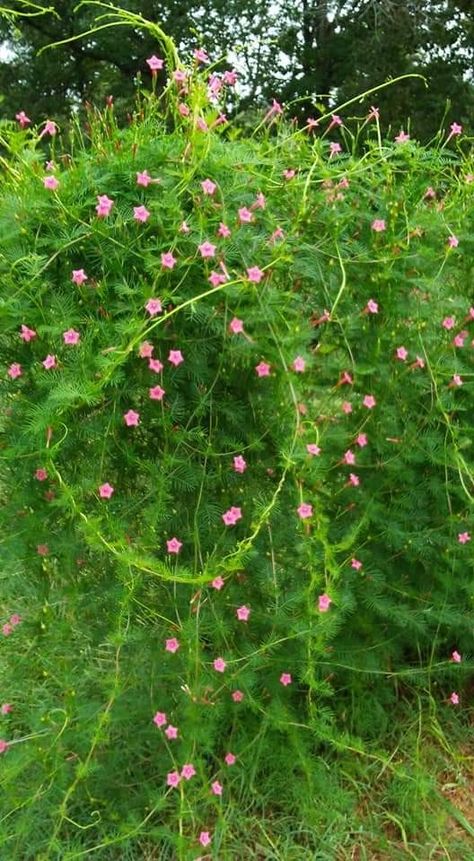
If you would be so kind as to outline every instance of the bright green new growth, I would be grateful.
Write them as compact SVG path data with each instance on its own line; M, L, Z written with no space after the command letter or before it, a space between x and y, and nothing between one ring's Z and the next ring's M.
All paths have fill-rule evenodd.
M2 625L15 612L23 619L2 641L1 697L14 705L1 734L11 745L2 756L4 811L2 839L12 859L139 858L147 845L161 858L198 858L200 831L212 832L211 856L220 859L253 856L260 836L239 834L235 810L246 805L254 816L298 817L303 832L293 840L305 859L322 847L320 801L331 794L341 813L352 805L350 783L331 771L334 756L350 754L404 779L379 742L402 698L426 703L436 729L446 720L452 690L461 697L472 644L472 542L457 537L473 531L473 424L472 165L460 149L439 151L381 141L376 132L362 153L347 153L351 132L342 131L343 153L330 158L328 142L309 131L294 132L280 119L245 143L225 127L201 131L198 117L212 125L220 111L206 102L205 77L194 72L189 96L190 118L179 118L172 83L160 100L144 92L128 128L117 129L110 109L50 148L59 188L43 188L45 155L36 137L5 122L0 225L2 416ZM156 375L138 351L146 340L165 367ZM167 788L167 775L193 762L197 775ZM171 741L152 720L161 710L180 735ZM95 213L98 194L115 203L106 219ZM221 516L235 505L243 514L235 526L225 526ZM144 308L150 298L160 298L164 312L152 317ZM204 259L197 247L208 240L217 246L215 258ZM145 170L160 182L139 188L135 173ZM144 224L134 219L133 208L144 204L152 215ZM81 334L78 345L64 344L63 333L71 328ZM149 388L160 384L166 392L161 402L149 398ZM185 360L175 368L167 359L170 350L180 350ZM209 284L211 271L229 274L224 284ZM19 337L22 324L38 333L27 343ZM208 177L217 185L214 195L204 194L201 184ZM129 409L140 415L137 428L123 422ZM177 536L181 552L169 555L166 542ZM178 262L164 269L161 254L171 251ZM73 269L88 274L82 286L71 282ZM254 213L250 223L238 222L242 206ZM110 500L98 494L104 482L115 488ZM233 317L243 321L244 334L228 328ZM328 612L317 609L322 594L332 599ZM312 505L312 517L298 517L301 503ZM235 616L240 606L251 608L247 623ZM259 362L270 364L270 377L255 373ZM241 474L232 465L240 454L248 465ZM217 236L220 222L232 229L229 239ZM247 276L253 266L265 273L256 283ZM210 792L215 779L223 785L222 798ZM453 347L453 338L465 330L464 347ZM21 364L21 376L7 375L12 363ZM44 368L45 356L54 354L57 367ZM177 652L166 651L165 640L176 638ZM220 656L227 663L223 674L212 665ZM238 758L231 768L223 760L230 750ZM463 655L459 666L450 659L454 649ZM409 357L397 360L396 349L404 346Z

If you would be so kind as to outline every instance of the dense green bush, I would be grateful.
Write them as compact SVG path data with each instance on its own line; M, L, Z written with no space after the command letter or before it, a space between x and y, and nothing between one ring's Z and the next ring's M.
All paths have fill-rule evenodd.
M461 700L472 647L473 349L473 168L456 135L440 149L425 149L410 140L381 141L372 111L373 136L360 155L350 155L357 128L332 121L294 133L275 104L253 137L244 141L220 119L219 106L206 98L207 73L188 68L186 93L172 79L174 56L168 49L170 86L160 101L143 92L129 127L117 129L110 106L67 140L4 123L0 226L2 404L1 487L3 640L0 674L4 713L2 842L13 859L145 857L144 840L158 847L162 858L246 858L246 836L238 831L236 811L284 817L296 812L302 824L301 857L316 857L320 800L330 793L342 812L352 799L331 766L335 753L348 752L385 763L379 740L400 700L415 693L438 707L440 723Z

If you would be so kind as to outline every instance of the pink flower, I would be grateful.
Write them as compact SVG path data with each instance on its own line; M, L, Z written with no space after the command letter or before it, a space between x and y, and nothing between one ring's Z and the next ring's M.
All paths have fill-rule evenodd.
M203 258L212 258L215 254L216 246L211 243L207 241L198 246L198 248Z
M136 173L136 181L138 186L147 187L152 181L152 179L146 170L144 171Z
M224 585L224 581L222 577L221 576L217 576L212 580L211 584L213 588L219 591L221 590Z
M57 128L56 124L52 121L48 119L45 123L44 127L42 131L39 136L40 138L44 136L46 134L50 134L48 135L53 136L56 134Z
M343 459L344 463L348 465L352 465L355 464L355 457L354 453L350 450L347 450L344 455Z
M135 220L142 222L146 222L150 216L150 212L146 208L145 206L141 205L133 208Z
M42 481L46 480L48 476L47 471L45 468L38 468L35 473L35 477L38 481Z
M233 334L244 333L243 321L241 319L234 317L229 324L229 329Z
M448 243L451 248L455 248L459 245L459 241L457 237L453 234L451 234L448 238Z
M360 485L360 481L359 477L355 474L350 472L348 482L349 487L350 486L358 486Z
M15 626L21 623L22 619L20 615L15 613L11 616L9 622L10 620L11 625Z
M181 777L187 780L191 779L196 773L196 771L194 767L191 763L188 763L183 765L181 772Z
M180 350L170 350L168 356L168 361L176 367L183 362L184 362L184 358Z
M281 227L277 227L273 233L272 233L269 241L274 242L278 239L280 239L284 238L284 232Z
M351 384L353 383L353 379L351 375L351 374L346 371L345 371L341 373L341 376L339 381L339 385L346 384Z
M219 236L226 238L227 238L231 235L231 231L228 227L228 226L221 222L220 223L220 224L217 232Z
M368 313L370 313L374 314L378 313L378 304L372 299L370 299L367 304L365 310Z
M452 661L456 663L460 663L462 659L460 654L456 651L456 650L452 652L451 657Z
M450 127L450 133L449 137L461 135L463 130L462 125L461 125L455 122L453 122Z
M351 567L355 570L360 570L362 567L362 563L361 561L356 559L357 558L353 558L351 562Z
M396 358L402 361L405 361L408 355L408 353L404 346L401 346L396 349Z
M319 455L321 451L320 447L316 444L315 443L311 443L306 445L306 449L309 454L313 456L317 456Z
M459 543L464 544L468 543L471 539L469 532L465 531L467 532L459 533L458 535L458 539Z
M190 228L187 223L186 221L183 221L179 229L179 231L185 234L187 234L190 232Z
M148 365L149 369L156 373L158 373L162 371L164 367L162 363L159 359L155 359L151 358L150 357Z
M227 70L224 72L223 79L224 83L230 86L234 86L236 84L237 80L237 74L236 70Z
M283 672L285 673L282 673L279 680L280 682L283 686L287 686L291 684L292 682L292 678L291 674L287 673Z
M41 545L37 545L37 554L44 557L48 555L49 553L49 549L48 545L44 544L39 544Z
M427 198L431 199L435 197L436 197L436 191L430 186L429 186L426 191L424 195L425 198Z
M157 711L153 719L153 722L157 725L155 726L160 727L165 726L167 722L167 718L166 714L161 712Z
M239 702L243 701L244 697L244 693L241 690L237 690L232 693L232 698L234 702Z
M57 367L56 362L56 358L54 355L48 354L46 358L44 359L42 363L45 368L45 369L49 369Z
M265 377L270 376L270 368L271 366L269 364L262 361L255 368L256 372L259 377Z
M450 702L454 705L460 704L459 703L459 696L456 692L452 692L449 698Z
M457 334L453 340L453 346L458 347L462 348L464 346L465 340L469 333L465 330Z
M1 705L0 711L2 715L6 715L12 712L12 705L8 703L5 703Z
M109 215L113 205L114 205L114 201L106 195L97 195L98 203L96 206L96 210L98 217L106 217Z
M179 772L175 771L173 771L167 774L167 784L169 787L176 788L178 785L181 779Z
M200 63L207 63L209 62L209 58L205 49L199 48L194 50L194 56L197 62Z
M152 72L155 73L163 68L164 63L163 59L159 58L155 55L153 55L145 61Z
M154 346L150 343L146 341L140 344L139 351L139 356L142 358L151 358L154 348Z
M51 175L50 176L46 176L43 180L43 184L46 189L52 190L56 190L59 186L59 182L55 176Z
M365 395L363 399L363 405L368 409L372 409L376 404L376 400L374 396L370 395Z
M330 145L330 157L331 157L336 154L339 154L342 150L340 143L336 142L330 142L329 147Z
M165 734L169 740L176 739L178 736L178 729L170 724L165 730Z
M99 488L99 494L101 498L110 499L112 495L114 492L114 487L108 483L103 483Z
M2 627L2 632L4 636L9 636L13 632L13 628L11 624L9 623L5 623Z
M208 846L211 842L211 839L210 832L206 831L201 831L198 839L199 839L200 844L204 847Z
M171 540L167 540L167 550L169 554L178 554L182 546L182 542L175 537L174 536Z
M64 343L70 345L77 345L80 339L80 333L72 329L70 329L63 333Z
M402 143L406 142L410 139L410 135L401 130L399 134L395 137L395 141L398 143Z
M11 364L8 370L8 376L13 380L17 378L22 375L22 370L21 365L17 363L12 363L14 364Z
M21 327L20 337L23 341L28 342L36 337L37 335L36 331L31 329L23 323Z
M455 318L453 317L447 317L443 320L442 324L443 328L444 328L449 331L450 330L455 326Z
M165 390L160 386L159 385L149 388L149 396L151 399L161 401L165 394ZM150 361L156 361L155 359Z
M133 426L138 426L140 419L139 413L135 412L135 411L131 409L126 413L124 415L124 419L125 423L128 427Z
M222 794L223 788L221 784L216 779L211 785L211 790L214 795L221 796Z
M261 270L260 270L258 266L247 268L247 274L249 281L256 283L260 282L264 276L265 273Z
M376 232L380 232L385 231L386 227L385 221L382 219L375 219L372 223L371 225L372 229Z
M352 413L353 409L352 405L349 401L344 401L342 404L341 408L344 413L348 414Z
M253 221L254 219L252 212L246 207L238 208L238 215L240 223L248 223Z
M295 372L304 372L305 368L305 361L303 357L299 356L297 356L294 360L292 364L292 367Z
M166 640L165 649L167 652L174 653L180 648L180 644L178 640L175 638L171 638Z
M5 752L8 750L9 746L9 745L5 740L1 739L0 740L0 754L6 753Z
M185 71L181 69L179 70L175 70L173 73L173 80L178 83L185 83L187 79L187 75Z
M71 279L73 283L80 286L86 281L88 280L88 277L83 269L76 270L72 270L72 275Z
M297 510L298 514L301 519L305 519L311 517L313 514L313 508L311 504L301 503Z
M150 298L145 306L145 308L151 316L155 315L162 312L162 307L160 299Z
M247 468L247 464L244 458L240 455L233 457L233 467L235 471L239 473L243 473Z
M361 433L357 436L356 441L357 445L359 445L359 447L363 447L367 445L368 441L367 437L365 433Z
M222 657L217 657L213 662L213 666L215 670L216 671L222 673L225 671L226 667L226 663L223 659Z
M241 621L247 622L251 611L250 610L246 605L242 605L241 607L237 608L236 613L238 620Z
M190 112L190 108L185 103L181 102L178 106L178 110L181 115L184 116L189 116Z
M230 766L234 765L236 761L236 757L233 753L229 752L228 752L225 757L224 759L227 765Z
M161 261L163 268L173 269L177 261L175 257L173 256L172 252L161 253Z
M296 173L297 172L293 169L285 169L282 174L285 179L285 180L289 181L295 177Z
M333 600L325 593L320 595L318 599L318 608L320 612L327 612Z
M222 519L225 525L235 525L236 522L241 519L242 515L240 507L232 507L223 514L222 515Z
M15 118L19 123L22 129L26 126L31 123L31 121L23 110L15 114Z
M367 120L374 119L379 119L379 115L380 115L378 107L371 106L369 114L367 116Z
M411 367L414 368L419 368L423 369L425 367L425 363L422 357L416 356L416 361L412 363Z
M209 195L213 195L217 186L216 185L213 181L208 178L201 182L201 186L204 193L204 194Z
M196 124L197 128L201 131L206 132L208 131L208 126L206 122L202 117L198 117Z
M463 385L463 381L461 376L458 374L454 374L450 382L450 387L458 387Z

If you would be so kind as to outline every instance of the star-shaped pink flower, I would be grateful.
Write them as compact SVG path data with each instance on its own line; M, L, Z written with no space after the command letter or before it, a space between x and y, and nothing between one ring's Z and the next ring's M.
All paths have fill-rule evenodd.
M28 342L35 338L37 335L36 331L31 329L23 323L21 327L20 337L23 341Z
M471 539L470 533L466 531L458 534L458 539L459 543L464 544L468 543Z
M408 352L404 346L399 346L401 347L396 348L396 358L402 361L405 361L408 355Z
M244 693L243 692L239 690L235 690L232 694L232 700L235 702L239 702L243 701L244 697Z
M154 347L150 342L145 341L140 345L139 350L139 356L142 358L150 358L153 353Z
M378 304L372 299L370 299L367 303L365 310L368 313L370 313L374 314L378 313Z
M178 738L178 729L170 724L165 730L165 734L169 740Z
M375 219L372 223L371 225L372 229L376 232L381 232L385 231L386 227L385 221L382 219Z
M234 334L243 333L244 331L243 321L235 316L229 323L229 330Z
M201 182L201 186L204 193L204 194L209 195L213 195L217 186L216 185L213 181L208 178Z
M359 560L355 558L352 558L351 563L351 567L355 570L360 570L362 567L362 562Z
M236 760L236 756L233 753L229 752L225 755L224 760L229 767L235 764Z
M15 114L15 118L19 123L22 129L26 126L31 123L30 119L23 110Z
M452 692L449 698L450 702L454 705L458 705L459 703L459 696L456 692Z
M451 656L451 660L455 663L460 663L462 659L460 654L456 650L452 652Z
M174 654L180 647L180 645L179 641L175 638L169 638L168 640L167 638L165 645L165 649L166 651Z
M194 767L191 763L187 763L182 766L181 774L182 778L186 779L187 780L191 779L196 773L196 771Z
M213 579L211 583L212 587L217 590L220 591L223 587L225 582L222 577L219 575Z
M115 202L106 195L97 195L98 203L96 206L96 210L98 217L106 217L109 215L112 208Z
M453 234L451 234L448 238L448 243L451 248L456 248L459 244L459 239Z
M138 221L143 223L147 221L150 217L150 213L145 206L141 205L133 208L134 214L134 219Z
M222 657L217 657L213 662L213 666L216 672L218 672L222 673L225 671L226 667L226 663Z
M138 186L146 187L153 181L147 170L136 173L136 181Z
M64 343L70 345L77 345L80 339L80 333L72 329L70 329L63 333Z
M179 784L181 780L181 777L179 773L180 772L174 771L167 774L167 785L173 788L176 788Z
M263 278L265 273L257 266L252 267L246 269L249 282L259 283Z
M59 186L59 182L55 176L51 175L44 177L43 182L44 187L49 190L56 190Z
M110 499L112 495L114 492L114 487L108 483L103 483L99 488L99 494L101 498Z
M315 443L311 443L306 445L306 449L309 454L313 456L317 456L319 455L321 451L320 447L316 444Z
M236 614L239 621L242 621L247 622L251 611L250 610L246 605L242 605L242 606L236 609Z
M376 400L374 396L370 395L365 395L363 399L363 405L368 409L372 409L376 404Z
M313 508L311 504L305 503L301 503L297 509L298 514L301 519L305 519L311 517L313 514Z
M227 225L221 222L217 231L218 235L224 238L226 238L230 237L231 233L231 231Z
M238 215L240 223L248 223L254 220L252 212L246 207L243 207L238 210Z
M124 420L126 425L130 427L133 426L138 426L140 419L140 414L131 409L126 413L124 415Z
M292 364L292 367L295 372L297 372L301 373L305 371L305 363L306 365L304 358L300 356L297 356L294 360Z
M162 371L164 366L163 366L162 362L158 359L156 359L150 358L148 365L149 369L156 373L158 373Z
M213 287L216 287L221 284L226 283L227 279L225 275L214 271L212 271L210 276L207 278Z
M291 684L292 682L292 677L290 673L283 672L280 677L280 682L283 686L287 686Z
M410 135L401 130L399 134L395 137L395 141L398 143L402 143L406 142L410 139Z
M44 359L42 363L45 368L45 369L49 369L57 367L56 362L56 358L54 355L48 354L46 358Z
M72 269L72 275L71 279L73 283L80 286L89 279L83 268L76 270Z
M247 464L244 458L240 455L233 457L233 467L235 471L239 473L243 473L247 468Z
M360 448L366 446L368 441L365 433L361 433L357 436L356 440L357 446L358 444Z
M214 795L221 796L222 794L223 788L219 781L215 780L211 785L211 790Z
M157 711L153 719L153 721L156 725L157 727L161 727L166 725L167 723L167 718L166 714L161 712Z
M153 316L162 312L162 308L161 301L155 298L150 298L146 304L145 308L151 316Z
M255 368L256 372L259 377L265 377L270 376L270 368L271 366L269 364L262 361Z
M178 554L182 546L182 542L175 537L167 541L167 550L169 554Z
M165 394L165 390L160 386L159 385L149 388L149 396L151 399L161 401Z
M163 59L159 58L155 55L153 55L145 61L152 72L155 73L163 68L164 63Z
M44 468L38 468L35 473L35 478L39 481L43 481L47 479L48 475L47 470Z
M201 831L198 840L199 838L199 843L204 847L208 846L211 842L211 836L209 831Z
M161 262L163 268L173 269L177 261L177 259L173 256L172 252L161 253Z
M169 350L168 361L176 367L184 361L184 358L180 350Z
M241 508L233 506L227 511L222 515L222 519L225 525L235 525L236 522L242 518Z
M318 608L320 612L327 612L333 600L325 593L320 595L318 599Z
M344 463L348 465L352 465L355 464L355 457L354 453L350 450L347 450L344 455L343 459Z
M206 240L205 242L198 246L200 253L203 258L212 258L215 254L216 246Z
M20 364L18 363L12 363L9 368L7 374L8 372L8 376L13 380L17 378L22 375L22 368Z

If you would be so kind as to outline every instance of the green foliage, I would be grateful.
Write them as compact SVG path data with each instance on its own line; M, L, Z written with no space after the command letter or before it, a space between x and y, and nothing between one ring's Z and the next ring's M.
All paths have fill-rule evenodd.
M413 814L435 792L425 769L394 762L382 739L390 735L393 715L410 698L437 728L448 720L453 690L467 707L473 623L472 563L473 425L472 160L461 150L384 142L375 120L362 156L331 153L324 135L292 130L278 117L268 117L250 140L237 142L222 124L211 128L219 109L206 102L204 77L189 69L186 119L178 113L173 86L159 99L144 92L129 126L118 129L111 111L90 114L88 130L76 127L62 154L53 136L47 173L36 134L4 125L5 165L0 206L0 356L4 371L1 458L2 696L13 708L2 718L9 747L2 754L3 799L7 799L1 838L13 859L145 857L150 844L159 858L197 858L200 832L210 831L212 857L326 858L323 834L334 826L320 801L331 794L333 818L345 818L356 802L355 784L365 763L388 772L392 814L418 832L425 824ZM277 855L258 855L264 817L290 824ZM196 775L167 788L167 775L192 762ZM174 740L152 722L157 711L179 732ZM114 200L108 216L95 211L99 194ZM242 836L242 810L255 819L254 831ZM146 170L156 182L138 187L136 173ZM224 525L223 513L241 509L235 525ZM198 248L207 241L217 246L209 259ZM149 367L148 344L164 367ZM151 213L144 223L133 216L139 205ZM130 409L139 414L137 427L123 421ZM160 299L161 313L146 311L150 299ZM58 178L56 190L44 186L45 175ZM183 544L176 554L166 544L175 537ZM183 362L170 363L170 351L182 351ZM209 177L217 186L211 195L201 184ZM88 280L74 284L72 274L83 270ZM268 377L255 372L261 362L270 365ZM298 516L301 504L313 506L307 517ZM250 609L247 621L239 620L236 609ZM223 785L222 797L211 791L214 780ZM22 326L36 334L21 339Z

